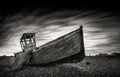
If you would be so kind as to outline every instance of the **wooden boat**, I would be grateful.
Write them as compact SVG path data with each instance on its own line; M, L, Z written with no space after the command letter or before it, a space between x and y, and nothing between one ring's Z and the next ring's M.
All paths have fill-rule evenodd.
M54 40L43 45L39 47L36 47L35 34L33 33L29 33L23 34L22 38L21 39L21 46L23 50L22 54L15 54L20 56L16 56L19 58L15 60L17 61L20 61L22 57L22 61L16 64L16 62L13 66L17 65L23 63L21 64L32 65L44 65L56 63L66 63L79 62L84 59L85 55L84 48L83 31L83 29L81 25L80 28L65 35ZM29 56L29 61L26 62L26 55L27 57L29 53L29 55L31 54L30 58ZM24 63L25 62L27 63Z

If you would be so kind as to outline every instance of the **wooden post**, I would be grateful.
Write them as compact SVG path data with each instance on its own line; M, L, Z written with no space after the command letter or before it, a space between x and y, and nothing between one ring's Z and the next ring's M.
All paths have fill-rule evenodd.
M27 45L26 40L26 35L22 38L24 38L25 45Z
M82 38L81 39L81 48L82 52L81 53L84 58L85 56L85 52L84 41L83 28L82 24L80 27L80 33Z

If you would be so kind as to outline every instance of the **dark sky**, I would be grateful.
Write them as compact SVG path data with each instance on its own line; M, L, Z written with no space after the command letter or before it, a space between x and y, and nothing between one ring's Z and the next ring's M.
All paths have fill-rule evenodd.
M19 40L23 33L34 32L36 33L36 36L37 46L39 46L57 38L76 29L81 25L83 25L84 29L85 45L86 53L87 55L91 54L94 55L100 53L105 53L120 52L120 47L119 49L120 43L120 21L119 23L120 15L119 8L117 2L108 1L102 2L103 1L92 3L94 2L90 2L86 1L85 2L81 1L80 3L73 1L72 3L59 1L57 3L47 2L39 2L35 3L31 1L22 1L18 0L17 2L13 1L1 3L2 4L0 8L0 55L13 55L14 52L17 52L21 50L19 42ZM38 0L33 0L36 1Z

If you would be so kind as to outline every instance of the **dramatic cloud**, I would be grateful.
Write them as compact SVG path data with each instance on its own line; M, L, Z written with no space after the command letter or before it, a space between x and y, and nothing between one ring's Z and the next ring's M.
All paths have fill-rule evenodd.
M5 55L3 54L9 55L13 55L14 52L18 52L21 51L20 43L20 37L21 37L23 33L35 32L36 33L36 37L37 45L38 46L42 45L59 37L79 28L80 24L84 26L84 36L86 53L87 55L90 54L94 55L100 53L107 52L105 53L119 52L119 50L120 42L119 44L120 39L120 29L119 16L116 16L110 12L101 11L93 10L64 10L53 12L49 12L49 10L45 9L40 9L42 10L26 11L20 12L13 15L11 15L5 18L4 22L0 24L0 55Z

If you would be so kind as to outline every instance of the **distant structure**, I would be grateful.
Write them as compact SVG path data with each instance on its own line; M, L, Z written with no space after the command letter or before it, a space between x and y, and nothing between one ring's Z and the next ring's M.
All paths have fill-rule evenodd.
M97 55L95 56L97 57L101 57L114 58L120 58L120 53L114 52L110 54L104 53L100 53Z
M20 40L21 47L23 51L24 52L19 52L14 58L14 60L11 66L12 70L16 70L21 68L24 65L47 65L57 63L70 63L79 62L84 59L85 55L84 43L83 34L83 28L81 25L80 28L65 35L56 39L45 44L39 47L36 47L35 34L36 33L24 33Z
M90 54L89 52L89 56L92 56Z
M106 53L100 53L97 55L95 56L101 57L105 57L109 55Z

